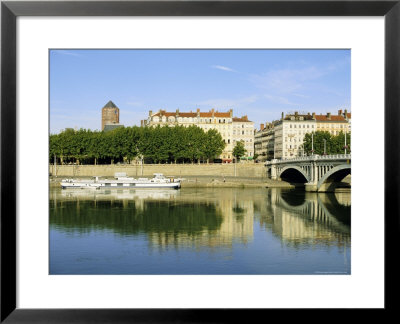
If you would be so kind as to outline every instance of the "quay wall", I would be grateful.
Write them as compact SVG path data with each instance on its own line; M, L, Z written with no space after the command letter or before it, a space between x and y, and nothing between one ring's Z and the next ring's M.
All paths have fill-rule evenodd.
M49 165L49 171L52 176L78 177L95 176L105 176L112 177L117 172L124 172L129 176L138 177L142 176L146 177L151 176L155 173L162 173L167 176L183 177L186 176L201 176L230 177L235 175L235 165L233 164L173 164L144 164L142 169L141 165L121 165L115 164L113 165L56 165ZM262 163L258 164L254 163L240 163L236 165L236 176L250 178L266 178L266 168Z

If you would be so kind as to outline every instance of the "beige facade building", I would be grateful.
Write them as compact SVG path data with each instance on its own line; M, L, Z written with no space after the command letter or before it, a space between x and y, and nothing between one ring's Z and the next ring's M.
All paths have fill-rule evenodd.
M180 112L179 109L174 112L168 112L164 110L160 110L155 113L149 110L149 115L147 119L142 121L141 125L144 126L154 127L158 125L173 127L179 125L186 127L194 125L202 129L206 132L211 129L216 129L221 135L226 145L224 150L220 157L224 162L231 162L233 158L232 152L234 147L234 143L239 140L244 140L249 154L254 154L254 149L253 145L254 141L254 123L248 120L246 116L239 118L233 117L233 110L231 109L226 112L220 112L213 109L207 112L201 112L199 108L194 112ZM239 133L239 127L241 130Z
M304 155L303 145L304 135L316 131L316 123L315 114L300 114L296 112L293 114L287 114L285 117L283 113L281 119L275 126L274 158L277 159L294 157Z
M261 161L276 159L287 158L304 155L303 142L305 134L320 131L326 131L333 135L337 135L341 132L346 133L351 133L351 114L346 111L339 110L337 116L330 113L317 115L315 113L299 114L297 111L292 114L286 114L282 113L281 120L270 123L260 125L260 130L255 133L255 153L259 155L258 160Z
M248 120L247 115L240 118L233 117L233 126L232 124L233 129L232 136L233 144L233 148L235 147L236 143L242 141L244 144L246 151L244 159L252 160L254 156L254 122Z
M344 133L351 133L351 113L348 113L347 110L339 110L337 115L331 115L331 113L327 113L326 115L315 115L316 120L317 124L317 131L326 131L333 135L338 135L341 131Z
M263 162L264 161L270 160L274 158L275 134L275 126L277 123L277 121L272 121L274 122L264 124L260 124L260 129L255 132L254 147L254 154L257 154L257 161Z

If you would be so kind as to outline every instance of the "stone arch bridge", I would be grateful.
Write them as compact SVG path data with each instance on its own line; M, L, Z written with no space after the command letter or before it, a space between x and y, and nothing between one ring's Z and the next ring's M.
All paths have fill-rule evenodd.
M267 170L267 176L272 179L277 180L283 180L296 183L305 183L305 187L306 191L321 192L331 192L337 187L341 180L351 173L351 154L340 154L338 155L315 155L285 159L274 159L265 163Z

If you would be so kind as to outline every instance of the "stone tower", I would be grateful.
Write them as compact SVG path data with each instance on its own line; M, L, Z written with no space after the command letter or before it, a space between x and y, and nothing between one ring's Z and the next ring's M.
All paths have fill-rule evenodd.
M106 124L119 124L119 108L110 100L102 109L102 121L101 130L103 131Z

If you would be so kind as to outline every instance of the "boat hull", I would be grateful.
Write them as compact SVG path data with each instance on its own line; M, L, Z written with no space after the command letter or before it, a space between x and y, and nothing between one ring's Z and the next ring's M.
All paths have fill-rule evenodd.
M181 184L177 182L167 183L125 183L121 184L107 183L88 183L72 182L65 183L61 182L61 189L86 189L90 188L95 189L124 189L147 188L154 188L161 189L159 188L169 189L167 188L174 189L179 189L181 186Z

